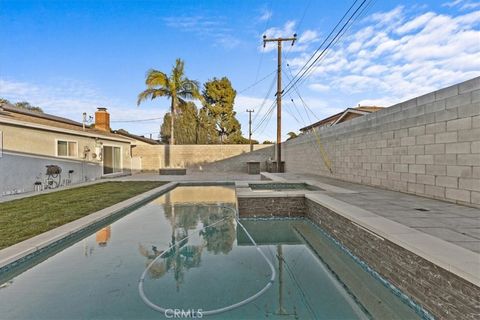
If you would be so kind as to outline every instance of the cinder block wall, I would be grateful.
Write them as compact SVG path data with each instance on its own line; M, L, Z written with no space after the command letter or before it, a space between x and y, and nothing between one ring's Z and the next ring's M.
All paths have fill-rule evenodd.
M246 172L247 168L246 161L259 161L263 164L269 157L273 157L273 149L272 145L254 145L254 151L251 153L249 145L176 145L172 146L164 145L140 145L132 148L132 157L141 157L141 163L142 171L146 172L150 171L155 172L160 168L171 167L184 167L193 170L235 172Z
M318 131L318 138L312 133L283 143L283 158L285 159L287 172L312 173L408 193L480 207L480 76L459 84L449 87L397 104L386 109L327 128L323 128ZM325 165L319 150L318 140L320 140L332 164L333 172L331 174Z

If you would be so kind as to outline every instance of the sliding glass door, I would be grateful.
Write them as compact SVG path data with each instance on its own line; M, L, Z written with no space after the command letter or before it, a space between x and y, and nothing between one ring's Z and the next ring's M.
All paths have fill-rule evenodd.
M104 146L103 149L103 173L104 175L122 172L121 153L121 149L120 147L108 146Z

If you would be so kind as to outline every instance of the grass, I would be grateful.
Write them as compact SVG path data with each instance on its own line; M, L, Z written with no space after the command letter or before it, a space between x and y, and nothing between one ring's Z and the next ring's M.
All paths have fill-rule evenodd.
M135 181L119 182L107 182L34 196L26 198L0 203L0 249L2 249L62 225L120 202L147 191L165 184L165 182Z

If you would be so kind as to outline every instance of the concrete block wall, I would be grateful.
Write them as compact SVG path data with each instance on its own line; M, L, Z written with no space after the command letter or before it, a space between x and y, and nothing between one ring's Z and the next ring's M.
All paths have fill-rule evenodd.
M285 159L287 172L308 173L329 176L340 179L457 203L480 207L480 76L468 81L417 97L371 114L364 116L330 127L320 129L317 135L332 164L333 173L329 172L322 159L316 136L313 132L288 141L283 144L283 159Z
M246 161L260 161L263 169L265 161L269 158L274 156L274 151L272 145L254 145L253 152L250 152L250 145L176 145L172 146L164 145L140 145L132 148L132 156L141 158L141 170L145 172L158 172L158 168L173 167L178 167L187 168L196 171L246 172L247 168Z

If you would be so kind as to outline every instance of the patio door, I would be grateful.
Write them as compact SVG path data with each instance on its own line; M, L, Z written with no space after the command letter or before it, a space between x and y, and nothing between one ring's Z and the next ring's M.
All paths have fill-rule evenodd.
M104 175L122 172L121 159L121 149L120 147L108 146L104 146L103 149L103 173Z

